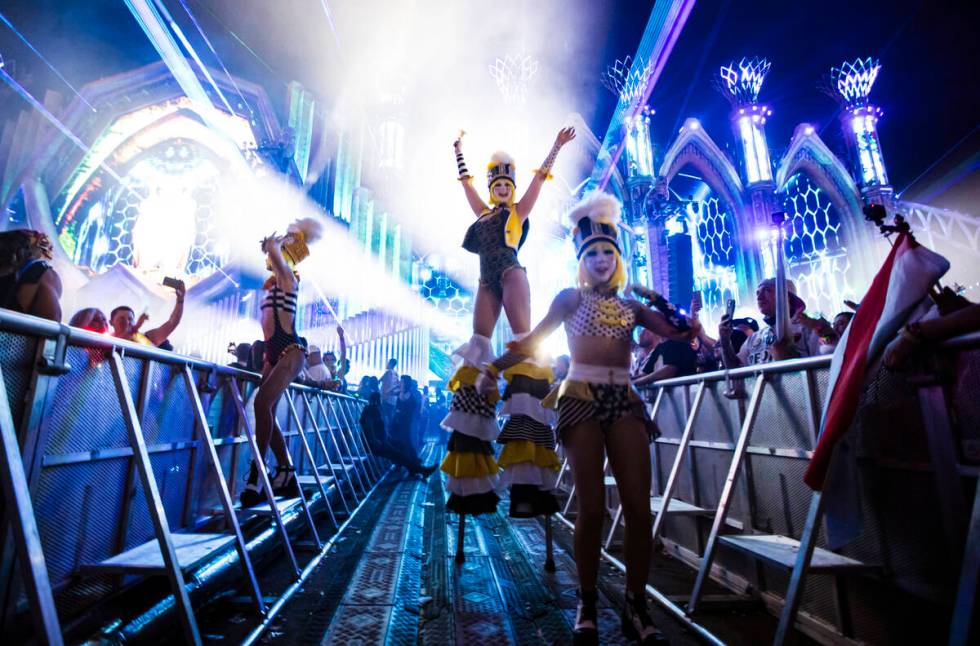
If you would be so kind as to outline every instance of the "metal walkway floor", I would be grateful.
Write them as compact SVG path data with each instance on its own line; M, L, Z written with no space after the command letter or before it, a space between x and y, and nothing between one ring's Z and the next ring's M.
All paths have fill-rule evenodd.
M571 532L559 522L554 523L556 573L544 571L544 525L539 519L517 520L506 517L507 501L502 501L497 514L467 519L465 538L466 563L458 567L453 560L458 526L456 515L445 511L446 494L438 471L426 481L398 475L397 471L387 476L320 565L262 638L262 643L303 644L445 644L571 644L576 600L576 579L571 550ZM623 602L625 581L620 572L603 561L600 566L600 639L603 644L627 644L620 632L619 611ZM714 623L729 644L771 642L772 618L749 612L716 617ZM659 585L675 577L678 589L689 589L692 573L684 566L661 555L652 566ZM651 602L651 615L674 644L695 644L699 641L672 617Z

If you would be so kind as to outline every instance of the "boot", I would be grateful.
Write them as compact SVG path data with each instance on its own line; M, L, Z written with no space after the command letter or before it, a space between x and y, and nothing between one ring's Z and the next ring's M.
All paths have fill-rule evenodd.
M657 644L667 643L666 637L654 624L647 611L645 594L635 597L627 591L625 606L622 613L622 632L626 638L644 645Z
M579 601L577 609L575 626L573 632L573 645L578 646L598 646L598 626L596 605L597 601L597 594L596 590L588 591L578 590Z

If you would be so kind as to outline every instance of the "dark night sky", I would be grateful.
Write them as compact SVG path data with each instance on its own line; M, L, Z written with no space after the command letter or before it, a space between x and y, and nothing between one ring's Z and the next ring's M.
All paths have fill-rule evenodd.
M727 103L711 86L711 77L722 63L745 56L767 56L774 64L760 96L774 109L767 132L774 159L786 147L795 124L806 121L816 124L832 149L841 149L835 103L814 87L831 66L859 57L876 56L884 64L871 98L886 111L879 125L885 159L893 185L899 191L977 126L980 121L980 90L976 30L980 22L980 3L905 1L846 2L839 0L794 3L770 0L699 0L651 98L657 111L653 133L661 146L670 141L685 116L697 116L720 145L731 145ZM159 59L121 0L2 0L0 8L75 86ZM323 19L315 0L187 0L233 73L260 81L280 106L285 81L295 77L316 89L316 81L304 80L302 65L312 44L308 38L264 38L269 26L295 17L279 7L301 8L315 19ZM624 0L602 4L610 29L597 35L604 43L604 65L635 51L653 3L648 0ZM67 91L5 27L0 24L0 48L9 72L39 97L48 88ZM592 105L569 107L592 117L593 130L601 137L614 107L614 99L597 81L595 61L582 65L581 98ZM0 118L7 118L25 106L9 89L0 86ZM272 69L268 69L235 41L207 9L236 31ZM182 14L178 1L168 0L167 5L180 22ZM206 54L204 43L192 37L195 47ZM486 6L474 10L475 21Z

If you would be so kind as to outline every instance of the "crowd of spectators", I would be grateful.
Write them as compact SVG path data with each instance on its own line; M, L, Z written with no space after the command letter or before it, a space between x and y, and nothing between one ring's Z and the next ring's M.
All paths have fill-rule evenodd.
M763 326L753 317L730 318L724 315L719 325L717 338L710 337L704 329L689 344L660 338L648 330L643 330L635 346L631 376L635 386L644 386L659 380L736 367L766 363L778 360L832 353L854 315L854 309L840 311L830 323L822 317L814 318L807 315L805 302L798 296L793 281L787 280L787 287L791 321L791 338L778 342L775 327L776 293L775 280L770 278L760 282L756 290L756 303ZM700 309L699 298L692 302L690 318L697 319ZM844 304L856 307L854 303Z

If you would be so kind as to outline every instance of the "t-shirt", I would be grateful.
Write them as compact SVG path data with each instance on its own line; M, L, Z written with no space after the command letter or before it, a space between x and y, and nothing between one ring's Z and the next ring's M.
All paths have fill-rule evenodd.
M395 405L397 397L397 391L399 378L395 370L387 369L380 380L380 392L383 402L390 405Z
M674 366L677 371L675 377L688 376L696 373L697 366L697 353L691 348L689 343L682 342L668 339L661 342L648 357L643 368L643 374L649 374L653 372L658 358L663 357L663 366Z
M767 325L747 338L738 352L738 357L742 365L754 365L771 362L775 360L770 349L776 340L776 334L774 329ZM793 358L814 356L819 353L820 341L816 334L809 329L796 324L792 324L796 354Z

